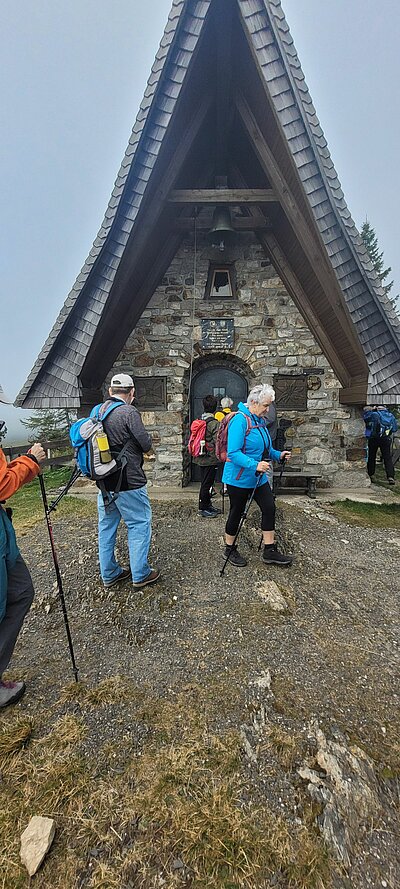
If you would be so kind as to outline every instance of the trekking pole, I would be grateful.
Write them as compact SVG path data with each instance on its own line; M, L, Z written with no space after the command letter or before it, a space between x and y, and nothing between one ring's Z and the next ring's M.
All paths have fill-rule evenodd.
M54 564L57 581L57 586L62 608L65 626L73 669L75 680L78 683L78 670L76 665L72 640L69 625L64 595L60 570L56 551L54 541L53 531L49 515L50 511L48 504L44 481L41 473L39 479L40 486L44 509Z
M255 495L257 489L262 478L263 473L257 471L257 480L255 485L247 501L239 523L239 524L231 549L235 546L240 533L248 514L250 507ZM220 576L222 577L224 573L227 564L229 560L230 552L225 560L222 568L220 572Z
M56 509L61 500L68 492L77 479L81 475L81 471L78 466L75 466L70 477L70 478L59 495L54 502L48 505L48 512L49 514Z

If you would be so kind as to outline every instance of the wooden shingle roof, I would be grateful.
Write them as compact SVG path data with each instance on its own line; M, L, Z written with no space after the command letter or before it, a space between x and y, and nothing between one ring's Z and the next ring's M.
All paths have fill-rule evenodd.
M174 0L167 24L103 222L89 255L16 402L20 406L31 408L79 406L81 389L80 376L106 307L112 298L112 288L128 243L135 237L135 223L145 199L185 83L188 77L210 9L220 0ZM279 0L233 0L236 4L255 64L268 92L280 129L295 165L310 212L339 285L369 368L368 399L400 404L400 321L382 288L349 212L327 145L310 97L296 52Z

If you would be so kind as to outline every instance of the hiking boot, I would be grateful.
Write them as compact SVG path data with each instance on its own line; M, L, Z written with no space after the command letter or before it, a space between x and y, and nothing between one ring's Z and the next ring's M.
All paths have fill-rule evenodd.
M160 578L161 574L160 569L152 569L148 575L140 582L133 582L133 588L138 589L144 587L147 585L154 583Z
M131 578L131 568L123 568L117 576L109 581L103 581L104 587L106 590L112 587L116 584L123 581Z
M395 479L393 477L389 477L388 480L389 485L394 485L395 483Z
M24 681L19 681L15 682L9 681L0 681L0 709L16 703L23 695L26 687Z
M215 507L211 505L209 508L209 509L217 515L222 514L222 510L219 508Z
M207 508L209 509L199 510L199 514L201 517L208 518L213 518L220 514L221 510L215 509L211 507Z
M291 565L293 561L293 556L284 554L279 552L275 544L273 545L265 545L262 557L262 561L266 564L275 564L282 567L287 567Z
M248 565L246 558L241 555L238 551L237 546L227 545L225 547L225 558L229 557L228 562L236 567L244 567Z

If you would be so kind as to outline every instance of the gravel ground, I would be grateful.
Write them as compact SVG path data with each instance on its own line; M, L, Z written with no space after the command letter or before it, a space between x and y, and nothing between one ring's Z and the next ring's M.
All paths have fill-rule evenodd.
M196 703L197 688L209 689L214 701L206 713L214 731L247 725L253 682L270 670L272 694L264 702L273 724L301 739L305 740L311 720L317 721L329 738L340 732L348 744L357 743L373 757L380 788L382 811L379 820L367 824L363 842L352 849L352 866L347 876L337 877L337 886L358 889L400 886L399 832L398 613L400 538L397 531L357 527L337 520L325 505L299 498L297 505L282 504L277 512L280 543L296 557L290 570L263 566L258 551L257 508L251 513L239 547L250 561L247 569L228 568L221 579L223 519L203 520L188 501L154 504L152 562L162 570L162 581L138 593L127 584L104 593L98 574L95 512L77 522L55 518L54 525L80 679L92 685L117 674L130 677L150 694L172 699L183 691ZM11 675L27 678L30 687L19 708L25 715L59 699L60 689L73 678L44 526L40 525L20 539L21 549L32 570L37 596L14 655ZM273 809L289 818L301 818L300 783L295 766L285 770L273 756L269 768L249 762L249 786L253 795L266 795ZM134 730L137 744L146 744L146 725L134 725L134 709L119 708L106 707L94 716L87 744L95 752L109 738ZM259 597L259 588L266 579L276 581L289 606L284 614L273 613ZM122 564L127 564L126 534L122 528L118 545Z

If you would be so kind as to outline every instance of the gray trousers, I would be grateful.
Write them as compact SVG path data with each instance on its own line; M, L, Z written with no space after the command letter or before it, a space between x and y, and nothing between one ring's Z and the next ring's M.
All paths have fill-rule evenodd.
M34 596L34 590L32 580L28 569L23 559L19 556L13 569L8 571L7 605L4 617L0 624L0 677L9 664L23 621L31 606Z

